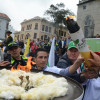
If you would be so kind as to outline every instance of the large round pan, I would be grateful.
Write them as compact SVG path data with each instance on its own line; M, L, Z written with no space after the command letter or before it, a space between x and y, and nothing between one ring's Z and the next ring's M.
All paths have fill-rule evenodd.
M83 85L79 85L81 84L72 79L68 77L65 77L66 78L68 82L69 87L68 85L68 91L67 95L60 97L55 98L52 100L82 100L83 95L84 91L83 87L81 86ZM63 77L65 76L61 76L63 75L56 74L51 72L43 71L43 73L48 75L49 74L50 74L57 77ZM35 69L33 70L31 71L33 72L40 72L40 71Z
M84 91L83 87L81 87L83 86L79 84L79 83L72 79L68 77L65 77L67 80L69 87L68 85L68 90L67 95L60 97L55 98L52 100L82 100L83 95ZM49 75L47 74L51 75L50 74L52 75L56 77L64 77L64 76L50 72L45 71L41 71L46 75ZM36 69L32 69L34 70L31 70L31 72L37 72L35 73L40 72L42 72ZM8 100L6 99L0 98L0 100ZM14 100L15 100L15 99L14 98Z

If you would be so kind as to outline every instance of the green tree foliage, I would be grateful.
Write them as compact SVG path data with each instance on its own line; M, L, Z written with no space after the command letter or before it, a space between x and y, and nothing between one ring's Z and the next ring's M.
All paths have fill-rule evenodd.
M50 18L52 18L54 23L55 29L55 33L57 37L57 40L59 40L59 35L57 29L58 26L60 26L61 31L64 24L64 21L65 17L74 15L74 13L68 9L65 9L65 7L64 3L59 3L61 4L57 4L55 5L51 4L49 9L47 10L46 11L44 14L50 16Z
M59 3L61 4L57 4L55 5L51 4L49 9L47 11L46 9L45 15L49 15L52 19L53 18L54 23L59 24L63 22L64 18L68 15L73 15L75 14L68 9L64 9L65 7L64 3Z

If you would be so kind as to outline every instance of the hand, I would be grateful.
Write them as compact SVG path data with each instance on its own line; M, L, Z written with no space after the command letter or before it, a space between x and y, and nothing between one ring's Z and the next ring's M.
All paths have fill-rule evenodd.
M97 78L98 76L98 74L95 70L91 69L86 69L86 71L84 71L81 73L85 75L83 76L87 79Z
M93 59L88 59L88 62L89 60L92 64L92 66L95 66L100 68L100 56L99 56L93 52L91 51L90 51L92 58Z
M84 61L84 60L83 56L82 58L80 54L77 59L72 66L69 67L69 72L70 74L74 74L76 71Z
M81 55L80 53L76 61L75 61L78 65L82 65L80 64L84 62L84 59Z
M8 61L1 61L0 64L0 68L2 66L6 66L10 65L11 66L10 64L12 64Z

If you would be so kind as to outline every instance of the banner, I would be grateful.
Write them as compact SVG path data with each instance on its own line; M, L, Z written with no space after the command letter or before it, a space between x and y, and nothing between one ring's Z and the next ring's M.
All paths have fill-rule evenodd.
M29 35L28 39L25 50L24 55L24 56L28 57L29 56L29 52L30 42L30 37Z
M89 49L93 51L94 52L100 52L100 38L89 38L87 39L86 40L86 41L89 47Z
M49 66L47 67L53 67L55 64L55 37L54 37L52 42L50 51L48 61L47 65Z

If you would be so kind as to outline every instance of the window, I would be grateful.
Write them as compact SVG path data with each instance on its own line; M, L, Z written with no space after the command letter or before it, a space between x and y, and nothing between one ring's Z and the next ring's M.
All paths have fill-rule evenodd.
M61 31L59 29L59 36L61 36Z
M27 40L30 35L28 32L26 36L25 35L25 40Z
M24 27L22 27L21 31L24 31Z
M51 27L49 27L49 33L51 33Z
M61 36L63 36L63 31L61 31Z
M28 39L28 35L26 35L25 38L25 40Z
M41 36L41 40L43 40L43 36Z
M37 31L38 27L38 23L35 23L35 28Z
M45 31L48 32L48 26L46 26Z
M34 39L38 38L37 37L37 33L34 33Z
M45 25L42 25L42 31L46 30L45 29Z
M19 42L19 36L18 34L17 39Z
M94 35L94 21L92 16L88 15L89 16L86 16L84 24L84 30L85 38L92 38Z
M28 24L27 26L27 31L28 29Z
M8 30L8 26L9 24L7 22L6 26L6 30Z
M86 9L86 5L84 5L83 8L84 11Z
M33 29L32 28L32 24L28 25L27 26L27 30ZM24 31L24 27L22 30Z
M44 38L47 38L47 35L44 35Z
M32 23L30 26L30 29L32 29Z
M21 36L21 39L23 39L23 33Z
M1 29L1 19L0 21L0 31Z
M56 34L56 27L54 30L54 34Z
M64 37L66 37L66 32L64 32Z

